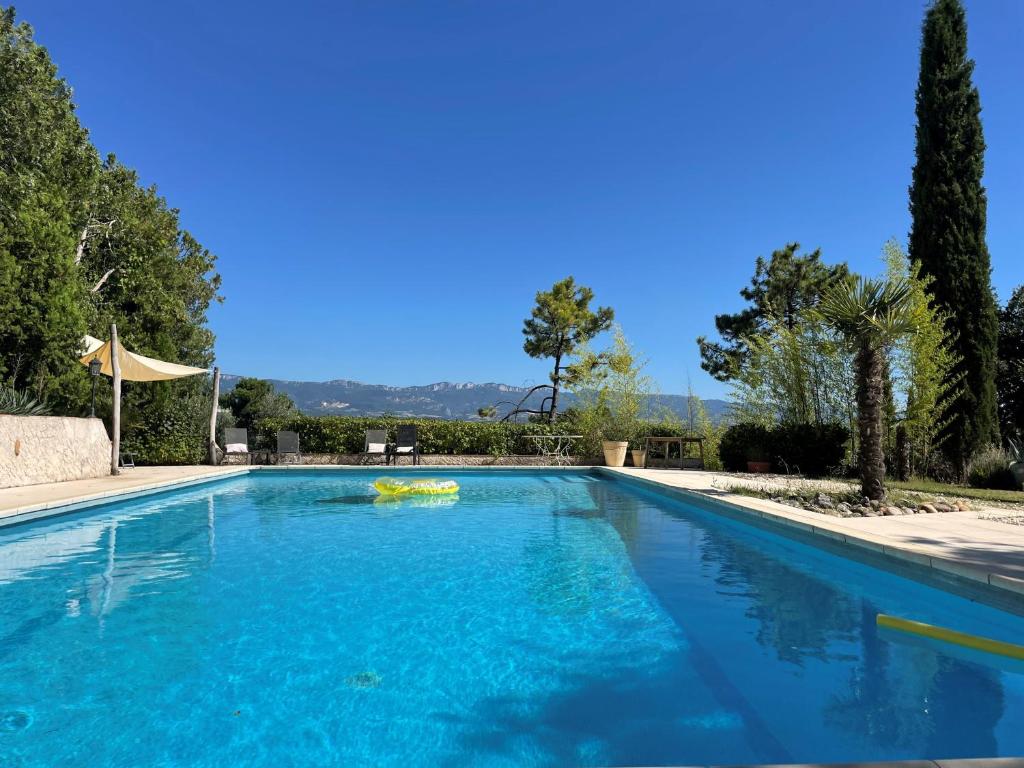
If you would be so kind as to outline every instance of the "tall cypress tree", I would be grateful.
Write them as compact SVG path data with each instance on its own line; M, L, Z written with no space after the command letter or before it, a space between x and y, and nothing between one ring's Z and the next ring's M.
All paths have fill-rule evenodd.
M920 263L923 273L933 278L932 288L937 304L946 314L961 362L954 374L963 374L963 394L952 404L944 450L962 475L975 450L998 439L996 372L998 322L990 272L990 259L985 240L987 200L982 181L985 145L981 126L979 93L972 83L973 61L967 57L967 33L965 12L960 0L936 0L927 11L923 26L919 81L916 93L916 160L910 190L911 229L908 255Z

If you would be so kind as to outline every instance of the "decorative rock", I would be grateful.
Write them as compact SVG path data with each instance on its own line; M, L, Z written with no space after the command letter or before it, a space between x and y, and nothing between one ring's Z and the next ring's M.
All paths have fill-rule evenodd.
M902 510L896 506L888 506L883 508L882 512L884 516L899 516L903 514Z
M934 505L927 503L922 503L919 507L919 511L930 514L934 514L938 511Z
M872 509L876 511L880 510L882 506L881 502L878 500L869 500L869 504Z
M947 513L953 511L953 507L947 503L943 502L936 502L934 505L937 512L942 513Z
M836 510L841 516L846 517L850 516L853 512L851 505L845 502L841 502L836 506Z
M901 512L905 515L911 515L915 514L915 509L911 507L903 507Z

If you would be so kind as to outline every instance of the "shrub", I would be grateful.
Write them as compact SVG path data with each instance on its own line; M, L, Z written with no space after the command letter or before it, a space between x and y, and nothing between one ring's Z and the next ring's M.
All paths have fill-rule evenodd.
M130 409L125 412L125 426L122 436L122 453L131 453L137 464L144 465L191 465L204 463L207 457L209 402L200 395L187 395L181 398L149 403L137 409Z
M49 415L51 411L48 405L31 397L28 393L0 385L0 414L28 416L43 415Z
M971 487L1004 490L1014 490L1018 487L1016 480L1010 468L1011 456L1001 448L995 447L989 447L981 451L972 459L968 472L968 482Z
M519 424L494 422L443 421L439 420L392 417L297 416L264 420L255 425L256 436L260 445L273 446L277 429L293 430L299 433L302 451L310 453L358 453L364 450L365 433L366 429L386 429L390 440L395 440L397 424L415 424L418 428L418 436L421 452L432 454L465 454L492 455L531 454L536 452L536 446L528 439L528 435L560 433L562 429L556 424L554 429L548 424Z
M366 429L386 429L390 441L394 441L398 424L417 424L421 452L429 454L460 455L531 455L537 453L537 446L528 436L542 434L580 434L573 419L559 420L553 425L544 422L526 423L451 421L383 416L364 417L295 415L287 418L263 419L249 434L253 447L273 447L277 430L293 430L299 434L303 453L328 453L351 454L363 451ZM670 435L679 433L679 429L655 422L643 424L644 435ZM585 454L581 442L573 445L573 455Z
M762 425L750 422L742 422L730 426L722 436L719 445L719 454L723 467L728 471L746 471L748 461L757 460L769 450L770 442L770 431Z
M843 425L835 424L816 425L810 424L781 424L768 428L752 422L743 422L729 427L722 436L719 448L719 454L724 468L729 471L745 471L747 462L753 460L771 460L773 470L788 473L798 473L810 476L819 476L837 472L843 463L849 432Z
M821 476L840 473L846 451L846 444L849 438L849 430L841 424L819 424L781 424L771 429L770 444L771 459L776 470L788 473L797 473L809 476Z

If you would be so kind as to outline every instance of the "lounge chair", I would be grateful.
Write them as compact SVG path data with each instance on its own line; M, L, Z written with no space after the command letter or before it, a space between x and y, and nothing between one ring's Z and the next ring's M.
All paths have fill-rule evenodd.
M225 458L229 456L239 456L244 457L244 462L248 465L251 461L248 445L247 429L243 428L224 428L224 444L225 442L224 454Z
M295 455L295 463L301 464L301 457L298 434L293 431L277 431L277 457L278 463L281 463L281 456Z
M392 451L391 458L397 466L398 457L402 455L408 455L412 457L412 463L417 466L419 458L419 451L417 437L417 429L416 425L399 425L397 428L397 438L395 446Z
M389 462L390 452L387 440L387 430L365 430L365 437L364 450L360 456L361 461L365 463L372 457L383 456L385 460L385 464Z

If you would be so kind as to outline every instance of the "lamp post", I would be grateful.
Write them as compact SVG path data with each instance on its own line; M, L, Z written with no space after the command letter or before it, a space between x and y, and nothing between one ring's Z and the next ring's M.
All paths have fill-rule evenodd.
M102 364L98 357L95 357L89 363L89 372L92 378L92 389L91 412L91 417L95 418L95 401L97 380L101 372Z

